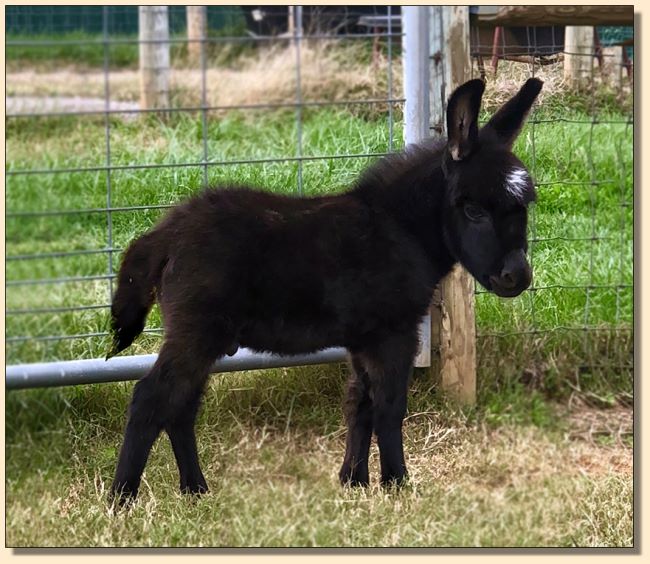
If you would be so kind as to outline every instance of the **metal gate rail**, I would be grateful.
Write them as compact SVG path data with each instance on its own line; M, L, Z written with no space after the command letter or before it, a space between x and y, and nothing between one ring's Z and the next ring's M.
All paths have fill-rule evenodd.
M6 390L12 390L30 388L64 386L135 380L141 378L150 370L157 358L156 354L115 357L109 360L95 359L15 365L6 367ZM241 349L231 357L225 357L215 362L210 373L226 372L344 362L348 353L344 348L331 348L311 354L285 356L254 352L248 349Z

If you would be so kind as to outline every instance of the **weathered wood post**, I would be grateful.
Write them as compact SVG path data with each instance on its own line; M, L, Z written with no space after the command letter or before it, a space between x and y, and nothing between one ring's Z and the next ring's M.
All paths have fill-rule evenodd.
M403 54L404 92L405 96L404 119L404 140L406 145L417 143L428 137L429 111L429 19L428 15L430 8L423 6L403 6L402 10ZM415 367L431 367L431 347L430 338L431 320L427 316L420 328L420 349L415 361Z
M464 268L457 266L442 282L435 291L431 312L432 373L439 376L441 387L453 397L466 404L474 403L476 398L476 342L473 279ZM471 77L469 22L469 10L467 6L443 6L430 8L430 71L431 75L430 94L430 128L433 135L446 133L446 105L448 97L453 90Z
M169 108L169 97L170 53L168 11L167 6L139 6L139 58L141 91L140 102L142 109Z
M594 28L591 26L566 26L565 31L564 77L566 81L572 88L579 89L585 87L591 81L594 53Z
M203 42L207 35L207 6L186 6L187 27L188 49L188 57L190 62L195 63L199 63L201 59L201 53Z
M603 54L604 64L601 70L609 84L618 91L622 87L623 59L623 51L624 47L620 45L616 45L603 48Z

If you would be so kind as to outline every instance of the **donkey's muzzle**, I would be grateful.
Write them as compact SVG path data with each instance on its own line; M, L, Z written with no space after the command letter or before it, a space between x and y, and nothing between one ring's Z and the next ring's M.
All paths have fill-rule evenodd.
M522 249L512 251L506 255L502 269L499 275L493 275L489 277L493 292L501 297L513 297L517 296L530 286L532 279L532 270Z

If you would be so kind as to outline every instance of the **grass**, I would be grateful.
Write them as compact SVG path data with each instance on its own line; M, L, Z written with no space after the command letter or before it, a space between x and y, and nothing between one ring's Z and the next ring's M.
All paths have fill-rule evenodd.
M209 121L208 150L213 160L275 158L296 154L294 115L285 111L252 115L231 114ZM172 124L115 122L111 129L111 150L113 164L144 163L196 162L201 160L202 143L199 116L184 116ZM64 125L66 145L58 142L49 128L16 128L9 132L9 168L94 166L100 163L104 140L104 124L90 121L84 124ZM100 208L106 204L106 172L92 172L57 175L12 177L7 195L7 206L11 211ZM106 214L99 214L15 219L6 226L12 255L80 249L100 249L106 246ZM386 151L388 142L384 125L330 110L323 112L306 112L303 133L304 155L361 154ZM111 176L113 206L125 206L173 203L196 191L203 182L203 167L114 172ZM81 283L51 286L45 296L39 287L8 287L8 309L20 309L31 307L66 307L76 303L91 304L108 302L108 281L94 281ZM209 167L209 183L237 182L261 186L280 192L296 191L298 164L279 162L253 165ZM10 261L7 265L9 280L104 274L108 260L104 254L25 261ZM11 317L9 335L93 332L103 329L105 311L91 311L81 314L50 315L46 324L43 316L23 315ZM342 189L351 183L368 159L345 159L305 161L302 170L305 194L316 194ZM112 214L113 245L122 249L135 236L151 225L163 212L156 210ZM72 343L62 343L28 355L21 346L18 358L9 351L10 362L34 360L52 355L69 356L65 351ZM86 343L80 342L73 355L87 356ZM103 343L97 342L91 354L101 354Z
M53 65L71 67L87 70L101 68L107 61L111 70L124 69L137 69L139 62L138 34L110 33L110 42L105 49L102 34L96 34L80 31L72 31L53 35L49 34L11 33L7 35L6 56L6 64L9 72L27 67L41 71L51 69ZM207 42L206 53L208 62L221 65L228 64L251 52L254 42L240 41L234 43ZM174 65L180 66L188 64L188 53L185 33L171 33L170 38L174 41L170 45L170 59ZM208 31L208 38L229 37L244 37L246 32L245 22L242 20L235 24L226 26L218 30L212 29Z
M339 407L345 372L336 366L310 368L222 375L211 380L197 428L200 458L212 492L195 501L177 494L177 477L171 449L165 437L156 444L145 474L140 499L128 512L113 514L106 497L122 435L123 411L133 384L117 384L11 393L7 424L7 545L12 546L474 546L491 547L556 546L632 546L632 447L615 440L594 442L572 435L565 409L536 400L536 415L528 416L530 405L524 393L513 392L496 411L489 407L462 412L433 393L427 380L414 381L405 428L405 443L411 483L402 492L384 492L377 485L378 460L375 446L372 450L371 467L373 485L366 491L340 489L335 476L344 450L344 435Z
M48 34L26 34L12 33L7 36L8 43L13 41L23 43L18 45L7 45L6 52L6 62L8 71L29 67L39 69L51 67L53 60L59 65L73 65L87 68L102 67L105 56L105 49L102 43L102 36L79 31L66 33L55 36ZM112 35L111 39L117 41L123 40L128 42L111 44L108 50L109 58L112 68L138 68L138 45L130 42L138 36L120 35ZM26 43L34 43L37 45L30 45Z
M405 440L411 484L398 494L381 491L377 485L378 458L374 448L371 462L373 485L368 491L340 490L335 477L344 451L344 429L340 406L347 369L338 365L228 374L212 378L197 428L201 461L212 492L194 501L179 496L173 454L166 438L157 443L146 471L140 499L129 512L114 515L106 502L133 383L12 392L6 398L7 545L22 546L632 546L632 442L630 421L615 424L630 408L632 389L633 155L627 104L603 86L591 97L565 91L556 70L544 66L544 96L514 148L540 184L529 227L535 290L510 301L498 299L477 289L478 405L462 410L442 395L436 384L417 372L410 395ZM105 332L111 284L106 280L6 287L6 336L30 338L6 343L7 364L104 356L109 342L101 337L39 342L31 337ZM196 192L204 182L203 165L143 169L7 176L5 201L9 213L104 208L109 182L112 207L174 203ZM6 170L100 167L106 163L105 118L90 117L10 119L6 125ZM7 256L123 247L157 221L163 210L112 212L110 241L106 212L6 219ZM280 158L297 154L296 113L290 108L208 112L207 153L211 161ZM184 113L168 118L109 119L112 165L200 163L204 153L201 114ZM343 191L372 159L365 157L272 162L208 166L209 184L244 183L283 193L297 193L300 174L305 195ZM302 109L302 154L309 157L389 151L386 106ZM209 104L294 100L291 52L247 52L209 77ZM349 50L305 48L305 99L358 99L386 95L386 75ZM31 96L103 96L103 74L89 62L72 64L66 74L53 73L49 58L28 68L9 62L8 94ZM104 253L7 261L8 281L106 275L110 258ZM503 64L498 81L489 83L484 118L524 79L520 66ZM137 99L137 78L128 63L111 75L111 95L123 101ZM177 64L174 104L196 103L198 74ZM128 353L156 352L160 343L159 333L142 334ZM393 148L401 147L401 107L394 108ZM66 308L80 305L98 308L50 313L25 312L35 308ZM147 323L154 332L161 324L156 308ZM119 264L120 251L114 252L113 269ZM401 91L396 67L395 96Z
M228 45L215 44L221 49L206 60L206 103L210 106L287 103L295 103L297 86L295 48L283 42L279 45L231 54ZM331 41L301 44L300 58L301 64L300 81L301 95L304 102L328 100L333 101L387 98L387 62L384 57L376 66L367 63L367 48L354 41L335 48ZM93 98L104 98L107 79L102 66L57 65L50 62L49 66L15 65L9 67L6 83L7 97L73 97L81 95ZM188 63L185 56L171 54L170 89L170 107L196 107L202 104L202 75L200 66L195 63ZM109 79L110 97L112 101L133 102L140 99L140 79L137 67L120 66L110 69ZM392 83L394 92L401 91L401 65L396 59L393 63ZM373 106L351 106L358 113L367 113L386 107L377 104Z

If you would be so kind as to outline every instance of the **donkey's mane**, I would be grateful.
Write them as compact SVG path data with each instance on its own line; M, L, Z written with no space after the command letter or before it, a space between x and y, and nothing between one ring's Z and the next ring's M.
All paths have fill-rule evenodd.
M363 172L350 192L371 206L382 208L411 230L420 223L416 220L430 216L441 200L444 188L444 177L441 165L446 140L427 140L419 144L408 146L404 151L391 154L379 160Z
M396 188L406 189L406 186L400 186L406 181L422 181L434 172L436 168L440 168L442 151L447 140L434 140L430 139L418 144L410 145L400 152L396 153L391 153L373 164L364 171L356 182L355 190L361 192L368 190L375 192L391 191Z

